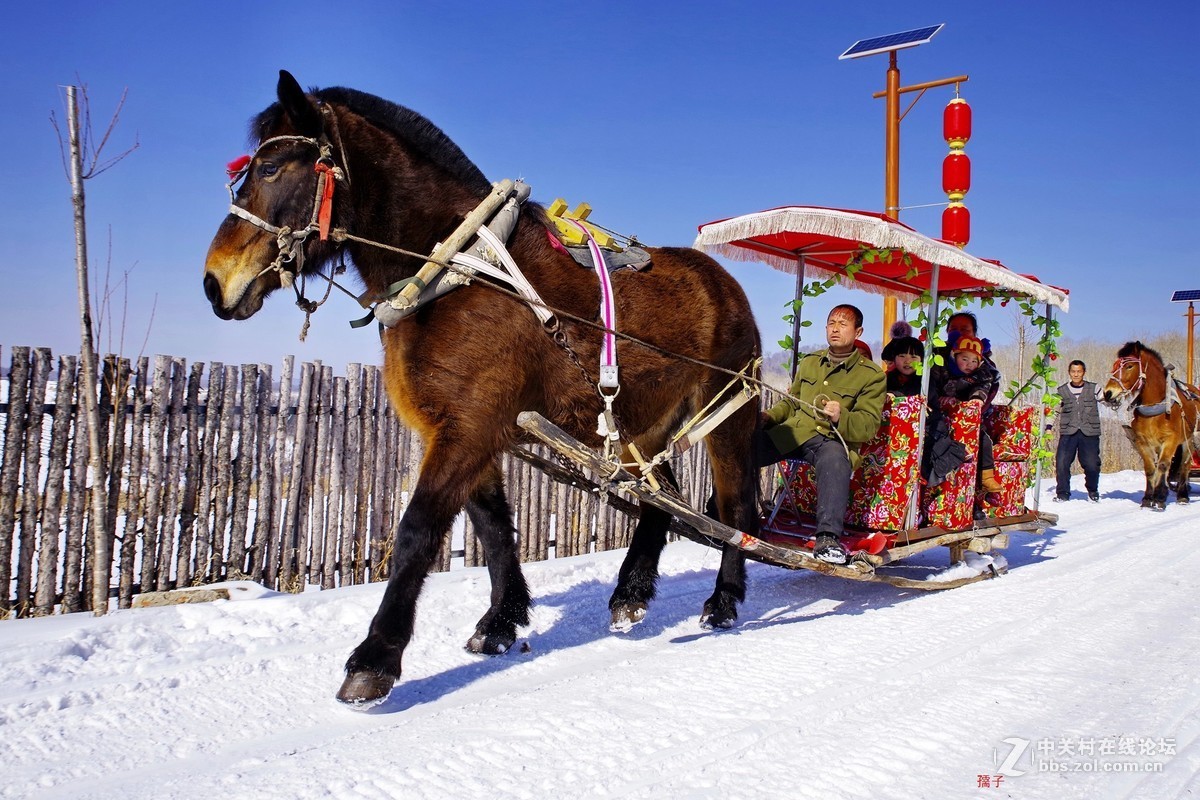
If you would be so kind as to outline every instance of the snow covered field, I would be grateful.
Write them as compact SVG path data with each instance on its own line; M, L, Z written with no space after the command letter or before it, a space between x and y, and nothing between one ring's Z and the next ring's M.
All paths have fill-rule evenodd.
M749 593L737 629L702 633L696 619L714 580L717 552L686 541L666 548L659 594L645 623L624 636L608 632L606 602L624 551L527 565L537 607L520 647L501 657L475 657L463 649L489 593L485 569L436 574L426 584L404 677L387 703L365 714L345 710L333 701L346 655L362 637L382 591L382 584L289 596L245 587L240 601L0 623L0 797L127 798L680 798L1170 798L1200 796L1200 615L1195 584L1200 571L1200 504L1155 513L1139 509L1141 473L1123 472L1101 477L1102 503L1047 504L1061 521L1041 540L1014 533L1005 577L945 592L919 593L750 563Z

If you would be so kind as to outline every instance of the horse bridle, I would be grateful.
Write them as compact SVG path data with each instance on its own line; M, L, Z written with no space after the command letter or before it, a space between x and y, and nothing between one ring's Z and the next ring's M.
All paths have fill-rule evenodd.
M345 171L334 163L332 156L333 146L323 135L320 139L296 135L282 135L263 140L239 170L230 169L230 181L226 185L231 197L229 213L275 236L278 253L272 263L262 270L256 278L269 272L278 272L282 286L292 286L303 268L304 257L303 252L304 245L311 234L318 233L321 241L328 240L334 190L337 181L347 180ZM238 205L234 188L246 175L255 157L265 148L283 142L298 142L314 146L319 152L313 170L319 174L309 222L305 227L295 230L288 226L276 226ZM295 269L286 268L290 263Z
M1119 357L1114 363L1112 371L1109 377L1115 380L1123 389L1123 394L1128 394L1135 403L1144 385L1145 379L1145 373L1140 356ZM1125 367L1132 364L1136 364L1138 368L1137 378L1132 388L1126 388L1121 376Z

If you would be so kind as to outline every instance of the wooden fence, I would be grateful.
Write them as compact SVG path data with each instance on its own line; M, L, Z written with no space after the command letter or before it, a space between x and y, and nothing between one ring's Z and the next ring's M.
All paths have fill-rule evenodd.
M90 610L92 581L107 581L119 607L128 607L136 593L234 579L249 579L283 591L300 591L307 583L329 588L386 578L390 535L404 510L420 464L420 441L391 414L378 368L351 363L344 377L319 363L302 363L296 375L292 356L285 359L276 382L271 365L191 364L170 355L131 361L110 355L102 361L100 396L108 502L105 520L93 520L89 493L87 420L79 399L80 376L77 356L54 357L47 348L14 347L4 404L0 484L0 618ZM621 499L603 504L594 493L557 482L525 460L506 455L506 480L520 537L519 556L526 562L626 546L631 528ZM701 447L672 465L690 503L708 496L711 483ZM484 559L467 520L462 537L444 542L438 567L482 565ZM92 574L92 541L107 535L113 560L107 575Z

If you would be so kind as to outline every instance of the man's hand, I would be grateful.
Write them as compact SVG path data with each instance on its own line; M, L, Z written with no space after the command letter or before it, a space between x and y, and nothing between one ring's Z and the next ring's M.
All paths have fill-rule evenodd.
M840 418L841 408L840 402L835 400L831 400L826 402L822 410L825 415L835 424L837 424Z

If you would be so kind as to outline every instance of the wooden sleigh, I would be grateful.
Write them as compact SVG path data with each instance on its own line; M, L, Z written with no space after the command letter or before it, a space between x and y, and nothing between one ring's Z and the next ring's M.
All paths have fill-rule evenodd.
M1026 486L1038 484L1037 464L1030 461L1041 426L1037 409L994 405L985 409L980 401L951 404L944 409L952 436L968 451L966 461L937 487L923 486L919 474L924 397L889 397L878 434L865 448L851 482L851 501L844 520L852 557L846 565L827 564L810 555L816 492L810 465L797 461L781 462L773 495L762 516L758 536L735 530L693 509L683 498L656 482L641 480L578 442L537 414L521 414L518 425L575 465L608 478L595 480L588 487L597 492L615 487L674 516L673 532L712 546L734 545L755 560L787 568L805 569L857 581L877 581L904 588L926 590L948 589L1001 575L1007 563L995 555L1008 546L1010 533L1042 534L1058 517L1038 510L1024 506ZM885 292L903 298L930 297L929 318L937 319L939 296L993 296L998 292L1044 302L1048 320L1054 307L1067 309L1067 291L1015 273L996 261L984 261L879 214L812 207L787 207L701 225L696 247L735 259L762 261L797 276L797 297L801 297L805 278L834 276L849 286ZM976 455L981 424L993 438L1000 497L984 503L982 519L975 516ZM942 570L914 557L938 547L948 547L952 568ZM865 248L890 248L890 255L863 263L854 256ZM575 474L558 477L578 485L584 479ZM798 344L800 320L796 313L793 343ZM617 494L613 502L636 509ZM553 474L555 465L541 464L544 470Z
M850 562L842 567L817 560L811 556L812 513L816 498L810 465L798 460L779 464L776 492L763 515L758 536L735 530L694 510L683 498L661 485L652 485L617 467L539 415L525 412L517 423L564 458L596 475L609 475L610 501L632 514L637 507L619 496L624 491L675 516L674 532L707 545L732 544L757 561L793 569L805 569L857 581L877 581L904 588L926 590L948 589L994 577L1006 571L1003 560L990 556L1008 546L1010 532L1040 535L1058 519L1053 515L1026 509L1024 499L1032 441L1033 407L1015 411L1006 406L992 406L985 415L978 400L949 409L952 435L968 449L968 458L941 486L920 491L922 525L904 526L911 497L902 487L909 485L917 468L916 427L921 397L888 399L879 433L864 447L861 461L851 480L851 503L846 514L846 542L853 551ZM995 503L984 503L984 519L973 518L978 427L984 420L996 443L997 475L1004 489ZM900 563L940 546L948 548L953 569L945 570ZM589 481L546 462L540 464L543 469L562 480L601 492L600 480Z

